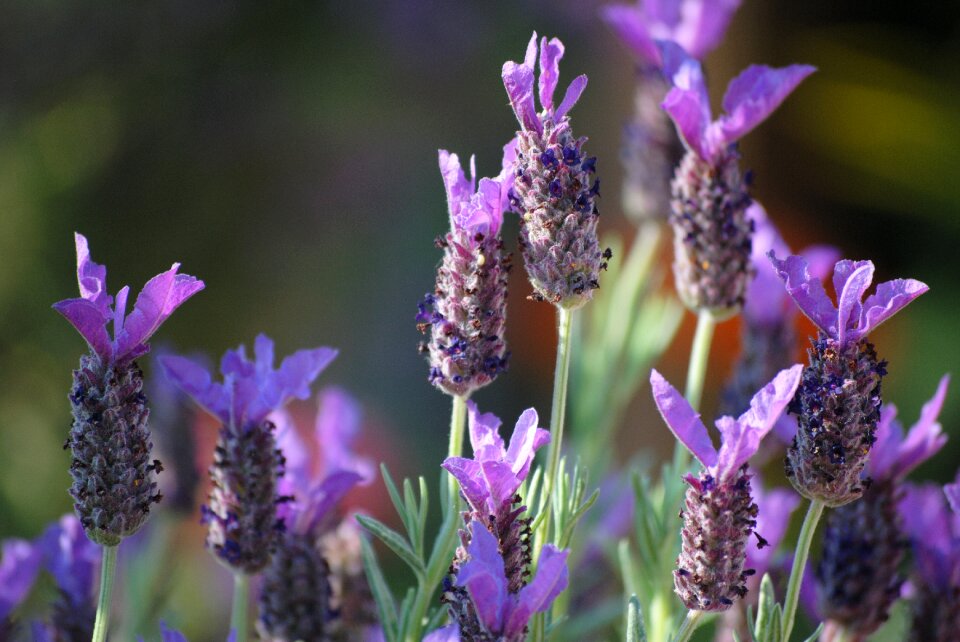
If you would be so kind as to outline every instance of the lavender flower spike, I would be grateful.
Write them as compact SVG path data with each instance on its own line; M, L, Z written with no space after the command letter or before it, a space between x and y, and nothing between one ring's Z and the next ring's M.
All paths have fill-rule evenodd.
M523 63L508 62L503 65L502 77L513 110L521 126L516 138L516 158L511 168L514 178L510 196L511 206L522 216L521 249L528 275L535 291L531 298L548 301L563 308L574 309L586 304L599 284L599 274L610 254L599 249L596 229L599 213L594 203L599 191L599 180L591 181L597 159L584 156L582 150L585 138L573 138L567 114L579 98L588 81L583 74L572 81L559 105L554 104L554 94L559 78L559 63L565 48L558 39L542 39L539 48L539 96L542 110L537 112L534 96L534 67L538 57L537 37L535 32L529 43Z
M75 501L74 507L88 536L98 544L113 546L139 529L146 520L151 504L160 501L153 475L160 469L159 461L152 460L147 401L143 391L143 377L135 359L149 351L149 339L178 306L204 287L204 283L189 275L178 274L179 263L148 281L136 299L132 312L126 315L129 287L123 287L113 299L107 292L105 267L92 261L86 238L76 233L77 271L81 297L60 301L53 306L77 329L89 345L91 352L81 357L79 368L73 372L73 386L69 396L73 414L73 425L66 444L71 447L73 458L70 470L73 481L70 492ZM113 337L108 333L107 324L112 323Z
M896 408L891 404L884 405L876 434L877 439L867 469L873 481L860 500L840 507L829 513L823 539L822 557L817 567L817 575L821 585L820 610L831 623L860 639L866 638L888 619L891 605L899 597L904 579L899 573L905 545L902 521L896 508L902 493L902 480L917 466L937 453L947 441L937 420L945 399L949 377L944 375L933 398L924 405L920 418L904 439L903 430L896 418Z
M745 213L750 201L746 183L741 176L736 142L769 116L814 68L801 64L779 69L760 66L750 66L730 83L722 104L727 114L713 121L702 66L674 42L661 42L664 73L673 86L662 105L674 122L687 150L672 183L672 208L670 222L674 229L674 270L678 293L687 306L696 311L707 311L719 319L729 318L742 307L752 272L750 260L753 225Z
M284 524L277 521L277 480L283 473L283 458L276 445L273 425L267 418L270 412L280 408L294 398L304 399L309 396L311 384L338 353L330 348L301 350L286 358L275 369L273 340L260 334L255 341L253 361L248 358L244 347L227 351L221 361L222 383L215 382L204 367L184 357L170 356L160 360L168 378L223 423L210 472L213 483L209 506L203 507L204 520L208 525L207 545L222 563L235 571L250 574L256 573L266 567Z
M467 553L469 558L458 570L456 580L461 598L455 605L453 616L460 630L460 639L482 641L522 642L526 637L528 621L536 613L546 611L568 584L566 561L569 551L561 551L549 543L543 547L536 575L530 583L517 592L510 592L503 557L498 549L497 539L483 524L473 521L469 526L471 537Z
M439 150L439 164L447 194L451 231L436 240L436 244L445 251L438 270L434 292L426 296L416 317L421 333L430 328L430 341L419 348L429 354L430 382L448 394L465 396L493 381L499 373L506 369L509 356L505 341L507 277L511 264L510 254L503 256L500 233L507 196L508 182L505 169L496 179L482 178L476 187L474 162L471 157L471 178L467 181L457 155Z
M683 511L682 548L674 575L676 591L689 610L725 611L746 594L746 579L754 572L744 569L746 542L756 525L757 507L752 499L746 462L758 449L762 438L771 430L793 396L799 383L802 368L799 364L781 372L752 398L749 409L737 418L722 416L715 423L723 438L720 450L715 449L705 426L688 402L654 369L650 379L655 402L665 422L674 434L703 465L704 469L699 476L688 475L685 479L689 486Z
M787 455L786 471L794 487L806 497L824 502L827 506L836 507L857 499L863 492L861 477L874 441L881 402L881 379L886 373L886 362L878 360L875 348L865 337L869 332L928 289L924 283L910 279L900 279L879 284L874 294L861 301L873 278L873 262L843 260L836 263L832 279L839 305L835 307L817 278L811 276L806 259L791 255L781 262L771 250L770 258L789 295L820 330L810 352L810 364L804 371L803 382L790 410L798 416L799 428Z

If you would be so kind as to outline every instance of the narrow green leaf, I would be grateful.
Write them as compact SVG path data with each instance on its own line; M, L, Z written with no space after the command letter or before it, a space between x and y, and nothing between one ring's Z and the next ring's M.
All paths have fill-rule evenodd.
M429 491L425 479L421 476L419 479L420 503L417 518L418 529L420 536L418 554L422 559L424 556L423 543L426 530L426 523L428 514L429 498Z
M761 581L756 622L754 626L754 636L757 642L779 642L781 631L780 618L782 611L777 603L772 581L769 574L765 574Z
M419 526L419 507L414 493L412 483L408 478L403 480L404 503L406 514L410 517L409 522L404 522L407 528L408 538L412 545L418 557L422 559L423 555L422 536Z
M413 587L409 587L407 592L400 606L400 613L399 630L401 633L403 638L406 639L410 632L410 623L409 619L412 609L412 605L415 598L415 591Z
M591 496L571 513L568 517L561 535L559 544L560 548L565 548L569 545L573 535L574 528L586 512L592 507L599 497L599 489L595 489Z
M630 598L627 611L627 623L626 642L646 642L646 636L642 612L639 601L636 594L632 594Z
M403 502L393 479L385 465L381 463L381 471L384 482L391 500L397 513L400 517L405 527L409 535L411 528L411 517L408 513L406 505Z
M821 634L824 627L824 624L821 622L817 628L804 642L816 642L819 638Z
M356 518L360 524L384 543L414 571L418 578L423 576L425 569L424 563L411 548L409 543L398 533L378 520L369 516L358 514Z
M388 586L381 570L374 551L367 537L361 537L360 541L365 572L370 589L377 607L381 624L388 642L400 642L395 600Z

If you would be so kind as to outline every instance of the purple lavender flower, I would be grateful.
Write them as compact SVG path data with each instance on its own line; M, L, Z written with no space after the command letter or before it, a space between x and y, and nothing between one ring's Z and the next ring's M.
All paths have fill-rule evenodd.
M674 270L679 296L694 311L705 310L721 320L737 313L744 303L747 288L753 273L750 261L753 226L746 213L750 200L746 183L740 174L736 142L767 118L814 68L806 65L794 65L779 69L752 65L731 82L723 99L724 115L712 121L709 98L700 63L686 54L675 42L661 42L661 51L664 73L673 85L662 105L674 122L687 150L672 182L672 208L670 222L674 229Z
M905 529L909 536L914 556L912 619L907 642L951 642L960 628L960 515L957 511L960 492L960 474L956 483L941 488L932 484L907 486L899 505L899 509Z
M431 329L430 342L421 346L421 351L429 353L430 382L448 394L465 396L493 381L499 373L506 369L508 360L504 332L506 320L507 276L510 269L510 255L503 256L500 232L507 200L508 181L506 171L494 179L482 178L476 187L474 161L471 157L471 179L465 177L457 155L439 150L439 163L447 194L451 231L437 239L437 246L444 249L444 257L438 269L435 290L426 296L416 317L421 332Z
M635 95L635 109L633 119L625 128L621 158L626 174L623 189L623 201L626 214L638 222L650 218L663 221L669 212L670 179L683 154L683 148L668 117L659 107L670 87L662 75L662 56L655 40L670 40L679 44L695 58L701 59L720 43L734 12L740 4L739 0L723 0L719 2L703 2L699 0L642 0L633 5L620 4L608 5L601 10L601 16L636 58L638 80Z
M146 520L151 504L160 501L153 475L160 470L159 461L152 460L147 401L143 391L143 377L135 359L149 351L149 339L177 307L205 286L193 276L178 274L179 263L148 281L138 296L131 314L125 314L130 289L126 285L117 293L115 301L107 292L105 267L92 261L86 238L75 233L80 297L61 301L52 306L77 329L89 345L91 352L81 358L79 368L74 371L70 398L73 414L73 425L66 443L72 450L73 459L70 470L73 481L70 492L75 501L74 507L88 536L98 544L113 546L137 531ZM107 324L112 323L113 337L108 333Z
M538 57L537 37L535 32L529 43L523 63L508 62L503 65L502 77L513 110L521 126L516 138L516 159L511 169L515 178L509 195L512 206L522 217L521 248L528 275L535 290L534 299L545 300L567 309L577 309L592 297L592 290L598 287L599 272L610 254L599 249L596 230L599 214L594 202L599 190L599 179L591 180L597 159L583 155L584 138L574 139L567 114L579 98L587 83L587 77L583 74L572 81L559 105L554 105L554 94L559 78L559 62L565 51L559 39L541 39L539 51L539 95L542 111L537 113L534 96L534 66Z
M481 523L473 520L468 526L471 536L467 551L468 558L457 570L455 586L447 591L447 600L451 605L452 617L459 627L461 639L477 642L520 642L526 639L527 625L533 614L546 611L568 584L566 561L569 551L561 551L549 543L543 548L535 577L518 592L511 591L504 558L499 550L497 538Z
M42 562L42 552L37 545L22 539L7 539L2 542L0 557L0 640L12 639L15 625L11 618L11 614L27 596L32 588Z
M747 540L756 527L757 507L752 498L746 463L787 406L799 383L802 366L798 364L781 372L752 398L749 409L737 418L722 416L715 423L723 438L720 450L715 449L705 426L688 402L656 370L652 371L650 380L656 405L670 430L705 467L699 476L686 475L688 486L683 514L682 547L674 575L676 592L690 610L725 611L746 594L746 578L754 573L744 570Z
M781 262L772 251L769 256L789 295L820 330L810 352L810 365L805 369L802 384L790 411L798 417L799 428L787 454L786 471L794 487L803 495L835 508L859 498L863 492L861 477L874 441L881 402L881 379L886 373L886 362L878 360L874 347L866 338L867 334L928 289L924 283L910 279L899 279L879 284L874 293L861 302L872 281L874 269L873 262L843 260L836 263L832 277L840 308L834 306L818 279L811 275L806 259L791 255Z
M537 449L549 442L549 432L537 427L538 419L536 411L531 408L523 412L517 422L508 447L499 435L500 420L492 413L480 414L475 404L468 401L469 432L474 458L448 457L441 466L456 478L470 509L463 514L465 524L475 521L485 525L496 537L506 562L511 592L516 593L524 586L530 559L530 532L529 519L522 517L526 510L517 491L527 476ZM463 529L455 566L466 558L470 532Z
M264 572L259 598L260 612L258 626L264 638L279 641L331 639L334 633L359 630L372 622L358 620L358 608L344 613L341 607L347 599L370 593L363 579L344 573L346 560L329 560L329 553L338 548L325 546L329 539L337 537L334 509L343 497L358 483L373 478L370 462L354 455L352 446L359 429L360 409L358 404L342 390L330 387L321 394L314 435L323 455L319 472L309 456L309 448L299 435L289 414L282 410L272 413L269 418L277 427L277 440L287 462L285 475L277 483L283 501L278 507L278 514L289 525ZM340 574L331 573L331 562L335 564Z
M254 345L255 360L248 359L244 346L226 352L221 361L222 383L214 382L206 368L186 358L174 356L161 358L161 363L168 377L206 410L223 422L210 472L213 483L209 505L203 508L204 519L208 526L207 545L222 563L235 571L250 574L258 572L266 566L283 528L283 523L277 521L277 480L283 471L283 458L276 445L273 424L266 419L268 415L294 398L305 399L310 395L310 385L337 354L336 350L325 348L299 351L284 359L278 368L274 368L274 342L264 335L258 335Z
M161 642L189 642L183 634L176 630L167 627L165 623L161 621L160 625L161 633ZM237 635L235 631L231 631L226 640L226 642L235 642ZM143 637L138 638L139 642L144 642Z
M896 509L902 493L902 480L917 466L937 453L947 440L937 419L944 403L949 377L944 375L933 398L924 405L920 418L904 439L903 430L896 418L896 408L891 404L884 406L876 433L877 438L867 470L873 481L859 501L844 505L829 514L823 537L822 557L816 569L820 586L820 610L835 628L843 629L858 639L864 639L888 619L890 606L900 596L903 579L899 573L905 545L902 522Z

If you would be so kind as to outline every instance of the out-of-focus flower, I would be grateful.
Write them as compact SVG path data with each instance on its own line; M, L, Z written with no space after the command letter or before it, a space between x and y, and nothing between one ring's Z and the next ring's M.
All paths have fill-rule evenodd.
M189 642L183 634L176 630L170 628L163 622L160 623L161 635L161 642ZM225 642L235 642L237 636L235 631L231 631L227 637ZM144 642L144 638L138 637L139 642Z
M11 614L27 596L32 588L42 561L42 551L36 544L20 539L7 539L2 542L2 555L0 555L0 639L6 639L13 634L14 624L11 619Z

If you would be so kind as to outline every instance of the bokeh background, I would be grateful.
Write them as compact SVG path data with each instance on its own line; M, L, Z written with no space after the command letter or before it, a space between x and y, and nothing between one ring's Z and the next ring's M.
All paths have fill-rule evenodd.
M276 339L280 354L316 344L340 347L341 355L321 380L343 386L361 399L366 412L364 450L402 476L423 472L433 483L446 442L449 399L429 386L413 319L421 295L431 288L439 255L431 240L447 227L446 204L435 157L438 147L476 157L480 176L498 172L501 147L517 128L499 77L502 61L521 58L531 31L559 36L567 46L561 82L587 72L591 84L573 113L575 131L589 137L603 183L602 231L634 237L619 205L621 126L631 112L634 76L630 57L598 18L598 1L225 2L202 0L131 3L40 1L0 4L0 536L32 537L69 508L69 455L60 448L70 423L66 392L84 342L49 305L76 292L72 231L87 234L96 260L108 266L111 291L129 283L134 289L176 260L208 285L160 331L160 339L177 351L218 355L264 331ZM873 258L880 280L909 275L929 283L932 290L875 335L875 342L891 364L884 392L910 424L942 374L960 363L960 179L960 4L925 0L904 4L847 0L744 0L724 44L706 63L716 103L727 81L749 63L812 63L819 68L773 118L742 143L744 165L756 171L755 193L795 248L814 242L836 244L849 258ZM513 353L512 369L475 399L510 422L527 406L549 409L555 336L550 306L525 301L529 288L518 269L513 276L508 337ZM197 526L192 549L208 577L184 588L182 595L205 597L178 619L198 639L216 639L229 593L209 589L227 575L203 555ZM649 403L639 401L621 427L623 460L640 447L666 448L666 433ZM960 405L953 394L941 419L955 440L916 476L946 481L956 471L960 449ZM720 326L705 406L708 416L737 347L736 321ZM674 381L682 380L693 323L690 314L661 368ZM388 520L382 494L372 487L355 501ZM512 245L517 221L509 222L504 236Z

